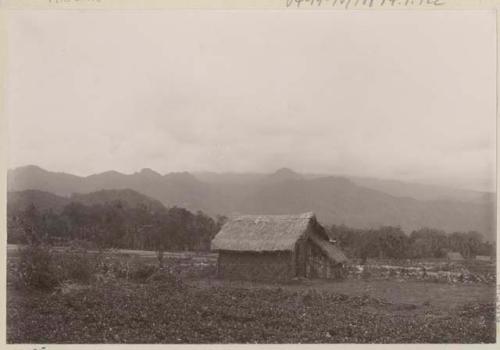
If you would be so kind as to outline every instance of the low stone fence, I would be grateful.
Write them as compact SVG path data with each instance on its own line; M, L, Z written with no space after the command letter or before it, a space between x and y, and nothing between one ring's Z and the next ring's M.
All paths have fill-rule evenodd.
M495 275L495 270L482 273L473 273L464 266L444 264L443 265L427 264L422 264L418 266L401 266L376 264L370 265L362 265L354 264L347 267L348 273L348 278L357 279L388 279L411 280L447 283L463 283L465 284L472 283L495 284L496 280Z

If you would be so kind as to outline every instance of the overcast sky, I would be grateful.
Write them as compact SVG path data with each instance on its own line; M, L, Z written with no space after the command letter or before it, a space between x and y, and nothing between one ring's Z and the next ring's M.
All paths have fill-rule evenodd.
M199 11L115 12L41 11L14 13L8 20L8 64L6 110L9 121L9 168L33 163L50 170L84 175L113 169L127 174L147 167L163 173L175 171L270 172L284 166L301 172L361 175L450 185L478 189L492 189L495 169L495 113L496 95L495 16L493 12L355 12Z

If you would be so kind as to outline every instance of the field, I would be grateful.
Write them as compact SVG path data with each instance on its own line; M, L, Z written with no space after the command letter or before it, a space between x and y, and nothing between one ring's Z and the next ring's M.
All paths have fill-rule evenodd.
M211 254L183 253L166 254L165 268L156 271L146 278L132 273L98 273L87 283L66 282L55 290L47 291L17 288L11 276L8 283L7 338L10 343L290 343L495 343L495 285L480 283L441 283L397 279L349 278L343 281L305 280L278 285L235 281L217 280L214 275L215 256ZM116 251L105 256L111 266L128 266L132 264L156 264L154 252L132 252ZM16 249L10 248L8 255L10 277L15 271L17 262Z

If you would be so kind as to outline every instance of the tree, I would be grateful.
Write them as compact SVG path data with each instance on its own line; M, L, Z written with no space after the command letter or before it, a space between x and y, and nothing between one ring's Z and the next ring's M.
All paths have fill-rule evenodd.
M21 215L21 223L25 237L25 241L29 244L33 244L36 245L41 243L44 237L43 237L41 221L41 217L39 212L35 205L32 202Z
M445 252L448 247L447 237L445 232L443 231L427 228L422 228L421 230L413 231L410 235L410 249L409 256L415 258L440 258L444 256Z
M131 208L127 202L117 201L98 204L86 205L79 202L72 202L68 204L59 212L49 210L42 213L32 204L23 210L8 212L8 219L9 243L16 243L35 242L47 239L51 243L60 244L72 240L80 240L94 243L100 249L113 247L120 248L157 250L160 261L165 250L206 250L210 248L210 243L212 239L227 219L223 216L211 217L200 211L193 213L183 208L174 207L170 209L139 204Z

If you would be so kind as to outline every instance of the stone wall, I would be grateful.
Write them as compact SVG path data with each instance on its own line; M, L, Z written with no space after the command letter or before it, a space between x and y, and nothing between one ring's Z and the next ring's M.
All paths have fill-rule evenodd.
M448 283L472 283L495 284L496 279L493 271L480 272L471 270L464 266L459 264L430 264L414 266L407 266L389 265L375 264L359 265L353 264L348 267L348 277L354 279L385 279L408 280Z

